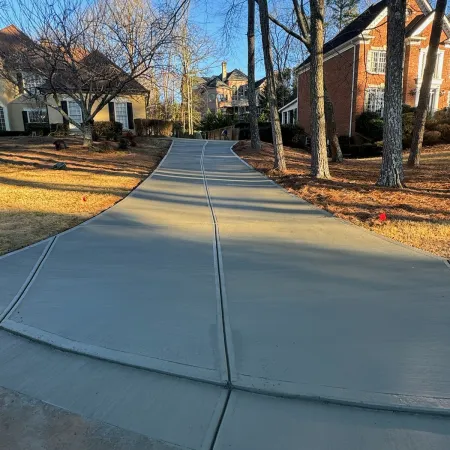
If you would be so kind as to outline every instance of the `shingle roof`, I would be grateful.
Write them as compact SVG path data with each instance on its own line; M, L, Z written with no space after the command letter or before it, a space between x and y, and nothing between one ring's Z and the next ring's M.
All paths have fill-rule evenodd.
M351 22L344 28L332 39L324 45L324 54L327 53L348 41L361 34L371 23L387 6L387 0L381 0L381 1L369 7L360 15ZM298 67L301 67L309 63L311 57L307 57Z
M261 79L256 81L255 84L255 88L257 88L261 86L266 80L266 77L265 77Z

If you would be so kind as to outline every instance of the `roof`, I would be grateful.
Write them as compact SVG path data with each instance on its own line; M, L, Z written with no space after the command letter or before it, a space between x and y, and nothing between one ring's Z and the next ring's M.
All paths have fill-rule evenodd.
M289 109L288 108L295 105L298 101L298 97L296 96L295 98L286 104L279 108L279 112L281 112L285 109Z
M212 77L206 84L207 87L220 87L229 89L231 88L217 77Z
M246 74L245 74L239 69L235 69L230 72L228 72L226 78L224 79L222 78L222 74L212 77L213 78L218 78L219 80L224 82L230 79L231 77L236 78L242 78L246 79L248 78Z
M58 89L58 84L66 90L72 85L73 89L81 87L81 89L92 86L92 79L95 78L97 90L113 89L119 87L121 82L125 82L127 76L126 72L116 65L112 61L99 51L88 52L79 48L76 53L77 61L80 65L75 79L74 74L66 65L58 61L54 62L60 69L52 79L52 84L48 81L39 87L43 91L51 91L55 85ZM50 70L48 61L45 60L45 44L38 44L14 25L10 25L0 30L0 55L10 67L11 70L33 71L29 67L39 69L40 73L44 74ZM135 94L148 92L149 91L136 80L127 81L120 93L125 94ZM36 52L36 56L30 55L34 61L30 61L30 57L23 57L27 50L34 46L40 49L40 52Z
M369 7L360 15L351 22L344 28L332 39L324 44L324 54L327 53L354 38L362 33L376 18L387 6L387 0L381 0L381 1ZM306 65L310 60L310 56L301 63L299 67Z
M255 89L259 88L266 80L266 77L262 78L261 79L256 81L255 84Z
M429 15L421 14L422 15L418 15L412 19L406 27L405 30L405 37L409 37L413 34L415 30L421 26L427 19Z

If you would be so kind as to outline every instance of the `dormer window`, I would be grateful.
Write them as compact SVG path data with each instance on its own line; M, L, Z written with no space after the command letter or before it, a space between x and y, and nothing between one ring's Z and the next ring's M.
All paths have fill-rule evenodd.
M45 80L41 75L29 72L21 73L22 77L23 89L25 93L28 92L35 93L37 88L43 85L45 81Z

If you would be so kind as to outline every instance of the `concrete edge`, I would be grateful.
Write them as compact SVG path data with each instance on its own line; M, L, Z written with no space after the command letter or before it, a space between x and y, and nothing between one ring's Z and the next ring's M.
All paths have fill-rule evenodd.
M257 170L235 153L233 149L234 145L229 149L236 158L237 158L250 169L256 172L289 195L308 204L313 208L322 212L326 215L333 219L362 231L378 238L419 254L441 261L445 263L446 259L425 250L410 246L373 231L357 225L351 222L336 216L328 211L323 209L299 196L288 191L283 187Z
M12 300L0 314L0 323L11 314L17 307L33 282L36 276L39 272L45 261L53 248L57 238L56 236L49 239L47 244L22 285Z
M218 379L217 372L218 371L159 359L142 355L129 353L75 341L34 327L7 319L0 325L0 329L3 329L11 333L39 343L44 344L59 350L106 361L122 365L192 380L219 386L225 387L227 384Z
M147 180L151 178L154 174L160 167L169 154L172 149L174 142L173 138L171 144L165 155L149 176L143 180L123 198L108 208L100 212L96 215L87 219L81 223L73 227L63 231L54 235L49 236L41 240L29 245L24 247L5 254L0 256L0 260L1 259L11 256L17 253L32 247L40 244L50 239L54 239L55 237L64 235L70 232L75 230L80 227L84 226L93 221L99 218L101 215L115 207L130 196L139 186Z
M302 385L291 382L254 377L247 375L240 375L238 380L232 386L233 390L260 394L280 398L292 399L360 408L364 409L427 415L450 417L450 398L422 397L403 394L375 393L360 391L353 391L340 387Z
M207 173L204 167L204 156L208 142L205 143L203 150L201 164L202 172L206 191L210 208L214 223L215 234L214 239L214 248L215 258L214 258L216 273L216 281L218 284L218 295L219 297L218 312L220 312L221 332L220 340L224 346L224 357L227 364L227 382L230 383L236 374L235 359L234 345L233 345L231 328L229 320L228 306L225 281L225 276L223 268L223 262L220 238L220 227L214 211L214 206L213 201L210 195L208 184Z

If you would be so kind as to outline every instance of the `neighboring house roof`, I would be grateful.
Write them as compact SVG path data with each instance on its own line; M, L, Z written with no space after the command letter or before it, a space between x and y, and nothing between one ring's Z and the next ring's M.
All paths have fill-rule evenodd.
M65 89L69 88L77 89L81 87L83 91L83 83L85 82L85 90L91 89L93 76L96 80L98 90L114 89L127 79L127 74L102 53L98 51L88 53L84 50L80 49L77 53L78 62L81 66L76 74L63 64L56 74L52 76L52 83L48 79L39 89L44 92L52 91L54 87L59 85ZM5 61L5 63L10 65L11 70L18 70L31 71L30 66L31 61L27 58L20 57L26 50L39 45L14 25L10 25L0 30L0 55ZM148 90L136 80L127 81L121 92L123 94L135 94L148 92ZM46 66L49 67L48 63L46 64L43 58L36 56L33 60L31 66L41 69L41 73L46 71ZM86 77L86 81L82 80L84 71ZM108 75L113 75L113 77L108 77Z
M354 38L362 33L376 18L387 6L387 0L383 0L373 5L372 5L340 31L336 36L324 45L324 54L327 53ZM310 56L298 66L299 69L310 62Z
M230 87L218 78L216 77L214 77L210 79L206 84L207 87L212 87L216 88L220 87L222 88L231 89Z
M256 81L255 84L255 89L259 88L266 80L266 77L265 77L261 79Z
M297 106L298 98L299 97L297 97L292 100L279 109L279 112L283 112L286 108L287 109Z

